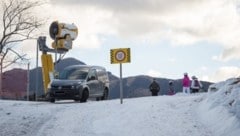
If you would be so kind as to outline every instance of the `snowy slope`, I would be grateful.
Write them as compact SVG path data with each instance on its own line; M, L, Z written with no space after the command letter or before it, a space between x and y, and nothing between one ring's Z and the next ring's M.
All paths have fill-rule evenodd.
M211 85L209 88L207 97L205 99L199 106L198 112L200 113L199 116L202 120L203 123L211 129L211 131L215 132L215 135L220 136L239 136L240 134L240 79L238 78L234 78L226 81Z
M237 136L240 134L239 115L239 103L240 99L239 94L240 86L237 82L237 79L232 79L225 82L214 84L211 88L216 91L201 94L189 95L178 94L174 96L166 96L148 97L132 99L124 99L123 104L120 104L120 100L114 100L95 102L97 101L89 101L86 103L78 103L70 101L58 101L57 103L53 104L46 102L36 102L8 101L0 100L0 136L80 136L163 136ZM231 106L228 105L230 101Z

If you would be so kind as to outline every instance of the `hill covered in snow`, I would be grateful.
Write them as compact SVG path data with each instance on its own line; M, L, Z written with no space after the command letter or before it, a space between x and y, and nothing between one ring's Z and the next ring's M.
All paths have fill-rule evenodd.
M153 97L149 96L140 98L124 99L122 105L119 100L97 101L89 101L86 103L78 103L71 101L58 101L54 104L46 102L9 101L4 100L0 100L0 136L30 136L34 135L39 136L65 136L67 135L76 136L80 135L85 136L155 136L238 136L240 133L240 86L239 79L230 79L226 81L211 85L208 93L203 93L187 95L185 94L179 93L173 96L159 96Z

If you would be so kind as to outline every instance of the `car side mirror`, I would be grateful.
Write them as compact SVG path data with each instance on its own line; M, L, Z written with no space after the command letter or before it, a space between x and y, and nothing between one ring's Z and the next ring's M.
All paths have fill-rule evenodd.
M91 76L90 78L89 76L89 80L95 80L97 78L95 76Z
M54 73L53 77L54 75L54 79L59 79L59 72L54 72L53 75Z

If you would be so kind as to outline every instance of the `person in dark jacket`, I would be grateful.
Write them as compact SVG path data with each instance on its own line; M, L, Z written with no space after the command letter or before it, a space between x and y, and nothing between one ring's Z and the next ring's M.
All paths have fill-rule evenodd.
M175 93L173 85L173 81L169 81L169 86L168 95L174 95Z
M158 92L160 91L160 87L158 83L157 84L156 79L153 79L153 82L150 84L149 88L150 92L151 90L152 96L158 96Z

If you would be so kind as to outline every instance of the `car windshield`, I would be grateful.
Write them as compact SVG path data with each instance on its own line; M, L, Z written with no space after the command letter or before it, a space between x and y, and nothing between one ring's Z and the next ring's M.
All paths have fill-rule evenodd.
M59 79L64 79L73 80L82 79L86 79L89 69L87 68L74 68L70 69L64 69L60 74Z

